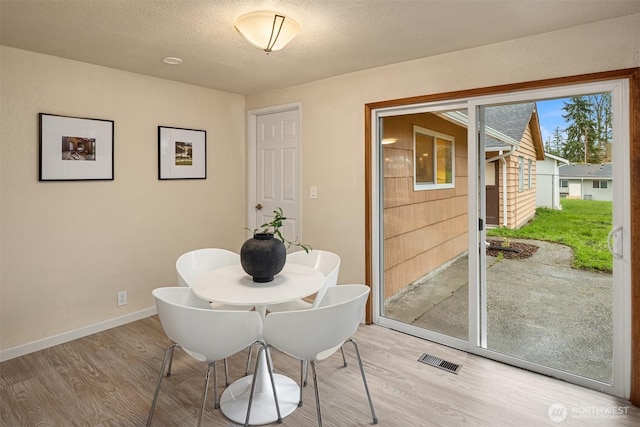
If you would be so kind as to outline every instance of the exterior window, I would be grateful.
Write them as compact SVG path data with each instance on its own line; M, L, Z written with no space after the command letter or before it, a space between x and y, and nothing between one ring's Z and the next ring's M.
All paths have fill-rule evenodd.
M532 160L530 159L528 159L527 177L528 183L528 189L531 189L532 187Z
M607 189L607 181L605 180L594 180L593 183L593 188Z
M455 142L454 137L438 133L415 125L413 130L414 142L414 190L423 190L447 188L454 188L454 152Z
M560 187L563 188L568 188L569 184L569 181L565 179L561 179L560 182Z
M523 192L524 188L524 158L519 156L518 161L518 190Z

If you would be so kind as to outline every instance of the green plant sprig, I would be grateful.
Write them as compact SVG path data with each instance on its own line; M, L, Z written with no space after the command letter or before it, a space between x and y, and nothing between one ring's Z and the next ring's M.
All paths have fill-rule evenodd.
M283 235L280 229L283 225L283 223L287 218L284 216L282 208L278 207L273 211L274 215L273 219L270 221L261 225L260 228L261 228L260 233L272 234L275 236L285 244L287 248L293 246L297 246L303 249L307 253L312 250L311 246L297 241L298 240L293 241L287 240ZM258 228L253 230L254 235L258 232Z

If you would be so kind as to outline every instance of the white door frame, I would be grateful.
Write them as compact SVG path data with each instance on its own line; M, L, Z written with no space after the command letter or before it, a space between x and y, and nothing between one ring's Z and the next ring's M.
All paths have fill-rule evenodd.
M249 110L247 120L247 175L247 190L246 217L247 229L252 230L258 227L255 220L255 204L257 195L256 184L256 168L257 154L256 150L257 138L257 124L258 116L289 111L298 111L298 122L302 130L301 113L301 103L292 103L278 106L274 106L257 109ZM300 166L300 174L298 177L298 208L299 218L302 218L301 193L301 185L302 181L301 176L302 165L301 158L301 135L298 144L298 159ZM302 240L301 220L297 220L298 228L296 235ZM249 231L246 237L250 237Z

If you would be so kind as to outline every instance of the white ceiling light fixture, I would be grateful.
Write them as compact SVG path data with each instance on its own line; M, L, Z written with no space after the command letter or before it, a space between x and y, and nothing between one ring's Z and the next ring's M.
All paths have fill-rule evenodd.
M250 44L268 53L280 50L286 46L298 33L300 29L299 24L294 20L279 13L272 11L256 11L240 16L236 21L234 26L237 32L243 36Z

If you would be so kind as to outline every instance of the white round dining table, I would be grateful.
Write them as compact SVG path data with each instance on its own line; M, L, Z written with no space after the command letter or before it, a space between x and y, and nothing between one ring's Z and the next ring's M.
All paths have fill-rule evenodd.
M311 295L319 291L324 284L325 276L317 270L303 265L288 263L278 275L271 282L261 283L253 282L252 277L246 274L239 264L224 267L209 271L194 281L191 287L195 295L206 300L231 305L255 307L264 319L267 305L291 301ZM259 373L257 377L249 425L261 425L273 423L278 419L275 403L267 366L265 352L261 352L256 362L259 366ZM220 398L220 408L225 416L236 423L244 424L248 406L253 375L249 375L239 379L226 388ZM289 415L298 407L300 389L296 381L284 375L274 373L277 397L282 418Z
M252 278L242 268L240 264L231 265L212 270L197 278L192 285L192 289L195 295L204 299L228 305L253 306L264 316L264 309L267 305L291 301L311 295L320 290L324 283L325 276L316 269L299 264L287 263L281 272L275 276L273 281L264 283L253 282Z

